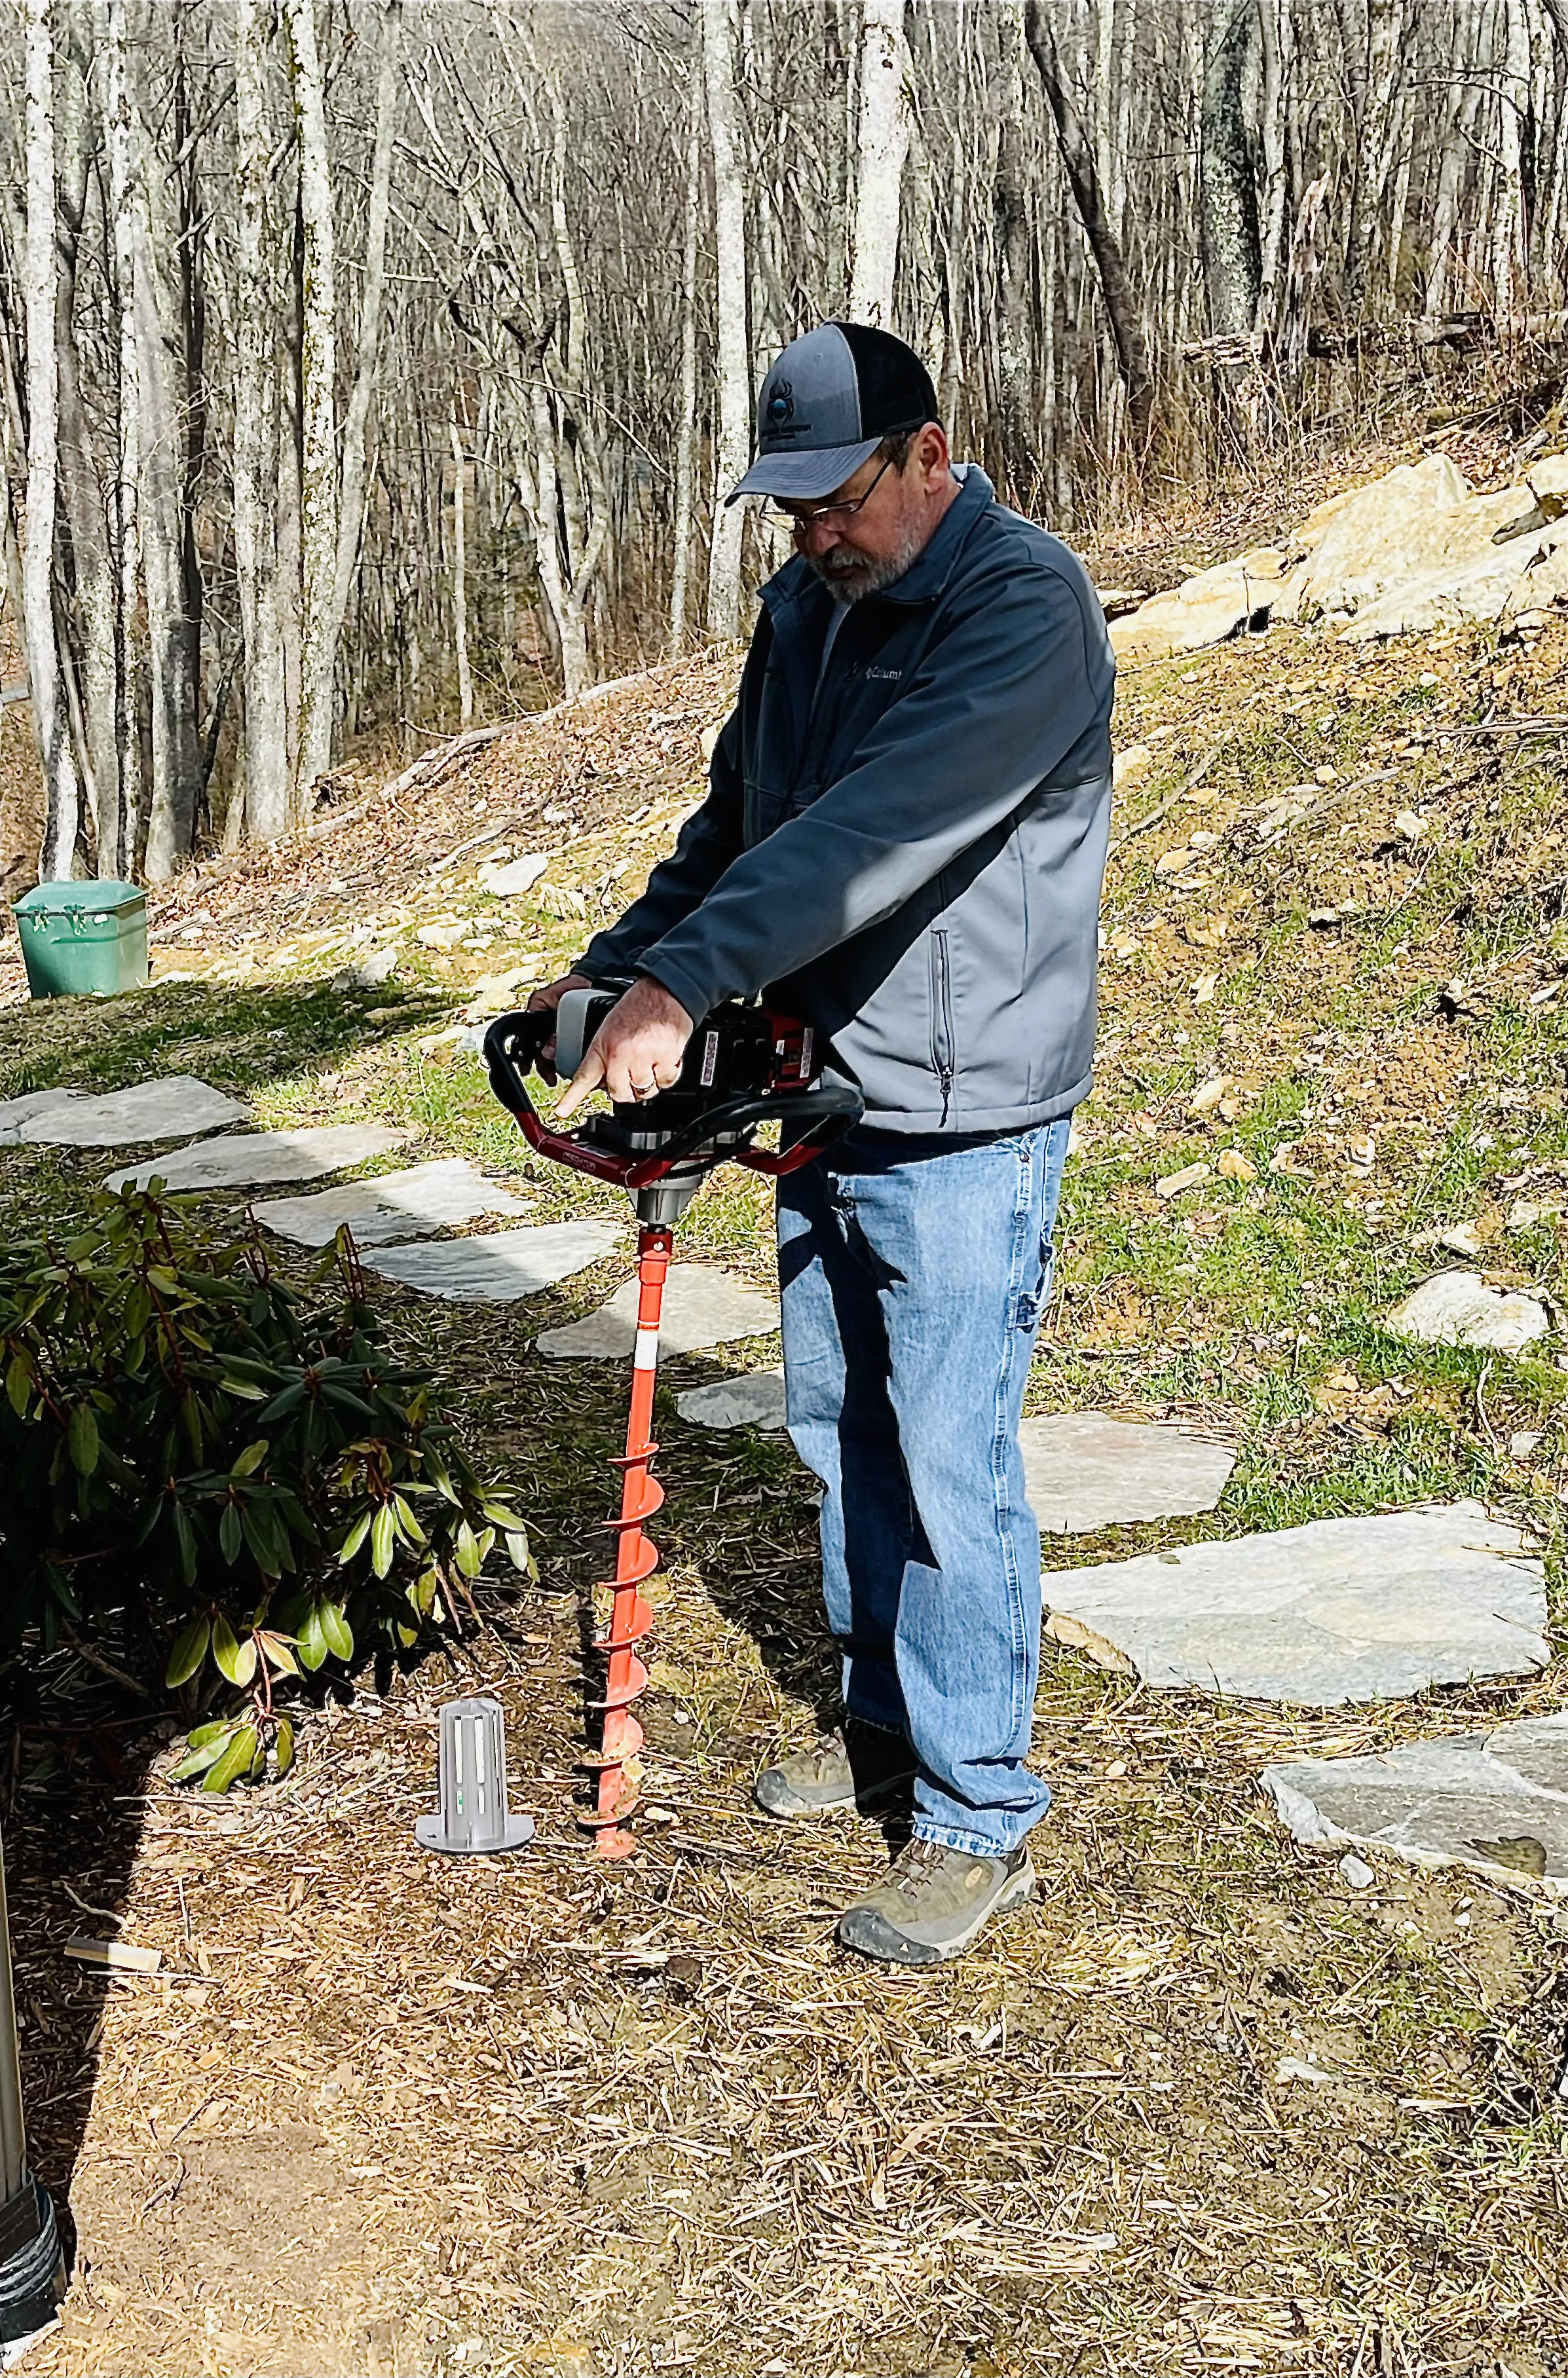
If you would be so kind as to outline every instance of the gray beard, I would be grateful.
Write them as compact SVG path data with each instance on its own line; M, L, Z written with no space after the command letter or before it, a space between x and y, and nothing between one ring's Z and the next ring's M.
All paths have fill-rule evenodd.
M929 536L923 527L911 528L891 556L880 560L857 560L850 570L833 568L834 557L807 556L808 566L841 604L849 604L883 590L904 575L923 549Z

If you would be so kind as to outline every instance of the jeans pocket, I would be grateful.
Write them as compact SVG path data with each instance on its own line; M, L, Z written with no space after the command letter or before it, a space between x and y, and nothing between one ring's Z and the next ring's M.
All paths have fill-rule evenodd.
M1038 1234L1033 1252L1032 1276L1024 1279L1015 1303L1014 1327L1032 1334L1038 1327L1050 1296L1055 1268L1054 1233L1057 1203L1055 1183L1047 1169L1043 1205L1040 1209ZM1048 1168L1050 1159L1050 1143L1047 1135L1054 1127L1044 1126L1038 1135L1044 1143L1043 1154ZM1021 1156L1026 1144L1022 1138L1019 1143Z

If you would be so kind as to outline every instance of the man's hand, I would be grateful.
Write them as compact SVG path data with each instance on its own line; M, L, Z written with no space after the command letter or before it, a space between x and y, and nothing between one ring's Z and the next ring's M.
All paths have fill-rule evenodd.
M656 979L643 976L618 1003L593 1040L551 1121L561 1124L597 1087L604 1087L612 1100L621 1104L645 1100L677 1080L694 1019ZM557 992L573 986L571 979L550 989Z
M528 1012L549 1010L553 1013L569 991L591 987L587 978L573 972L535 991L528 1002ZM543 1044L539 1054L538 1069L543 1078L553 1087L557 1079L554 1064L555 1042L553 1037Z

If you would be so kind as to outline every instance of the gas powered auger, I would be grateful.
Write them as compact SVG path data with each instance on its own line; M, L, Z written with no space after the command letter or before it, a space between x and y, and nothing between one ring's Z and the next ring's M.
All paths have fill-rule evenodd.
M583 1815L602 1858L622 1857L635 1844L624 1822L637 1803L637 1757L645 1737L630 1707L648 1683L647 1668L633 1648L652 1627L652 1611L639 1589L657 1565L657 1551L642 1529L665 1500L650 1468L658 1447L650 1435L663 1291L676 1225L708 1171L730 1159L765 1174L784 1175L809 1161L860 1119L863 1101L852 1087L814 1079L812 1027L758 1006L732 1000L715 1009L694 1028L678 1082L642 1103L617 1103L568 1132L553 1131L537 1113L525 1085L549 1039L556 1039L555 1069L569 1077L621 992L598 986L567 993L557 1009L508 1014L491 1025L483 1046L492 1087L537 1151L556 1161L627 1188L638 1220L638 1313L619 1518L607 1523L619 1536L609 1624L594 1647L608 1656L601 1747L583 1762L597 1774L593 1808ZM757 1129L774 1120L782 1126L778 1152L754 1147Z

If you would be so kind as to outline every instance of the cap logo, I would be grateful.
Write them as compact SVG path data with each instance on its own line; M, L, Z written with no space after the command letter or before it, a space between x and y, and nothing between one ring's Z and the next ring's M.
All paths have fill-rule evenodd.
M792 418L794 410L792 385L789 380L781 380L776 384L767 404L767 415L770 428L777 430Z

